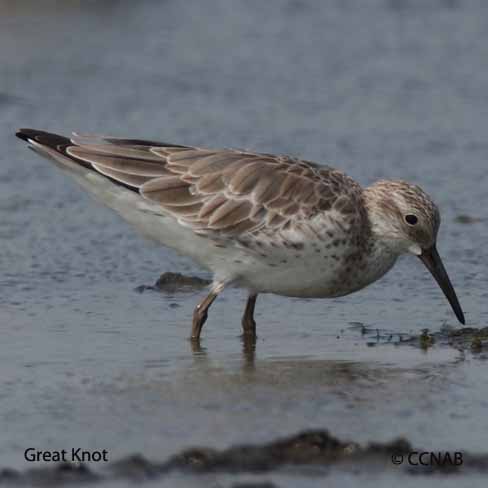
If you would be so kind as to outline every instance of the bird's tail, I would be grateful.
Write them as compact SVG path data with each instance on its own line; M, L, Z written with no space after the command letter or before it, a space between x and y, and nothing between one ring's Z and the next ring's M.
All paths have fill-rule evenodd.
M56 134L34 129L21 128L16 133L17 137L29 143L29 148L33 150L37 153L53 161L59 167L72 173L81 175L86 174L87 170L92 170L91 165L81 160L76 160L68 155L66 150L72 143L69 138Z
M77 181L84 189L102 203L117 210L118 203L121 198L125 201L131 195L139 197L138 188L113 179L109 176L98 171L93 164L80 158L75 157L68 152L68 148L72 148L78 145L72 140L78 138L75 135L72 139L59 135L43 131L32 129L20 129L16 132L16 136L29 143L29 148L51 161Z

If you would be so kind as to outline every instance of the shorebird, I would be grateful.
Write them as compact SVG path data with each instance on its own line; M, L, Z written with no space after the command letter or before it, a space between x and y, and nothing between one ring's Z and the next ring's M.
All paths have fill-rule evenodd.
M400 255L409 253L419 257L439 284L459 321L465 323L461 306L436 248L436 242L440 221L439 209L420 187L403 181L381 180L364 189L351 178L337 169L288 156L229 149L208 149L142 140L72 134L70 138L33 129L20 129L16 135L27 142L34 151L53 160L55 164L75 178L94 197L113 209L145 235L191 258L214 274L209 294L195 307L190 338L199 339L210 306L226 286L233 285L247 289L248 297L242 321L243 333L253 338L257 332L253 313L258 293L270 293L293 297L326 298L343 296L354 292L377 280L390 270Z

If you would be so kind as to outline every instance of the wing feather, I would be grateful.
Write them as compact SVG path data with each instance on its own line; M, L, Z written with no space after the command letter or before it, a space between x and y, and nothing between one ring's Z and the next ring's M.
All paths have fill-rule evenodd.
M209 173L213 173L227 169L229 169L230 164L243 159L242 155L231 153L228 151L222 151L222 152L205 157L195 162L189 169L191 175L200 177ZM172 164L172 159L169 164Z
M252 204L246 200L227 200L224 204L220 206L216 211L212 213L208 221L208 226L212 229L224 229L235 225L247 219L252 209Z
M212 214L217 211L219 207L226 203L228 200L224 194L220 193L215 195L211 198L204 202L198 214L198 219L203 222L208 221Z
M354 197L349 192L360 189L359 185L342 173L331 168L286 156L264 154L228 149L217 150L183 146L132 139L117 139L98 136L74 135L69 139L38 131L25 130L21 137L35 139L40 144L46 144L48 150L69 158L139 193L144 198L160 205L162 211L174 216L181 224L191 227L197 232L221 237L260 231L264 228L285 229L292 223L298 229L306 225L309 219L320 212L324 212L333 208L338 211L351 212Z
M235 174L230 178L228 186L229 186L229 190L237 195L241 195L251 193L261 178L260 170L263 166L263 162L258 159L260 158L255 158L252 160L257 162L245 164L237 170Z
M143 148L138 148L134 146L127 147L125 146L117 146L113 144L107 144L97 143L95 144L78 144L69 148L86 152L104 154L114 157L120 157L126 159L131 159L152 161L160 165L163 161L161 157ZM76 141L78 139L73 137L72 141Z
M103 175L107 176L112 179L123 183L128 186L133 187L140 188L146 183L150 181L150 177L142 175L138 175L131 173L124 172L111 169L97 164L93 164L93 168Z
M171 207L176 206L187 206L202 202L204 198L204 196L200 194L193 194L191 191L191 185L176 176L170 176L168 177L154 178L143 185L140 191L141 195L147 199L155 201L164 207L166 205Z
M206 194L214 194L225 190L226 186L220 173L211 173L203 176L198 180L197 184L197 188L199 192Z
M113 154L103 153L81 146L72 146L67 149L67 153L72 156L92 164L124 173L128 173L134 175L154 177L168 174L162 161L154 162L148 159L141 157L138 158Z

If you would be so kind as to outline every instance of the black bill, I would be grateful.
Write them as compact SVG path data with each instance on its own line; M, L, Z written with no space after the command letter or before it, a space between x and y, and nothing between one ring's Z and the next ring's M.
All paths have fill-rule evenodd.
M464 315L457 297L444 266L435 246L435 245L428 249L425 249L419 257L429 270L439 285L446 297L460 323L464 325L465 321Z

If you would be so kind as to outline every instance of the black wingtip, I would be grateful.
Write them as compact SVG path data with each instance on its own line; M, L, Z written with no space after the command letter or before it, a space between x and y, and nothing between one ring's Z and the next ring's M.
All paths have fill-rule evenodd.
M25 128L21 128L16 132L16 136L21 139L28 142L32 140L41 144L52 148L57 150L60 146L69 145L70 143L70 139L60 135L39 130Z
M27 142L35 137L36 132L40 132L32 129L22 128L17 130L15 135L19 138Z

